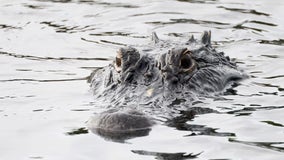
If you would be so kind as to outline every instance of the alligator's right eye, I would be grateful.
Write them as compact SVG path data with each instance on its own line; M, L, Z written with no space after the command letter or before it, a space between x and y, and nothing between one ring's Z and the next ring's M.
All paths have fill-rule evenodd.
M182 72L188 72L186 73L192 72L192 71L195 67L195 63L191 56L191 52L188 50L186 50L182 55L181 59L180 60L180 67L182 70Z
M122 68L122 54L119 50L117 53L117 55L115 61L115 65L114 65L117 72L121 72Z
M187 69L191 67L193 64L193 63L189 55L183 55L180 61L180 65L183 69Z

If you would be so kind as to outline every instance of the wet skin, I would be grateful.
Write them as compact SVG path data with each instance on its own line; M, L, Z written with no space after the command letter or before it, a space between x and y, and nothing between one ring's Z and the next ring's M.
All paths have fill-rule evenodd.
M198 95L214 95L219 94L235 82L245 78L243 72L239 70L236 64L230 60L230 58L225 56L223 52L217 52L211 45L211 32L205 31L199 41L192 36L188 41L183 43L179 42L172 42L160 40L154 32L152 38L154 44L141 48L127 47L119 49L116 57L113 63L105 67L94 72L91 77L91 86L96 99L108 103L111 109L97 115L89 123L90 128L95 132L103 136L113 139L120 139L146 135L151 127L156 122L149 115L153 112L157 112L163 113L160 108L166 108L165 103L181 99L187 102L182 105L191 113L194 108L190 104ZM193 115L198 114L200 109L197 109ZM134 135L129 133L135 133L139 131L143 132ZM151 109L147 108L147 104L151 104ZM210 113L214 111L209 109L206 112ZM146 104L145 108L141 107L141 104ZM170 115L170 111L165 111Z

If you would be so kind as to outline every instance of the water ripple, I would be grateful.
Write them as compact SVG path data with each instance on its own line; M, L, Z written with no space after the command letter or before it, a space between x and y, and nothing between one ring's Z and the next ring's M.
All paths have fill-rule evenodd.
M187 19L184 18L180 19L170 19L170 21L169 22L155 21L150 22L146 22L146 24L155 24L162 25L173 24L184 23L199 24L207 24L222 25L222 26L226 25L230 25L230 23L226 23L213 21L201 20L191 19Z
M98 33L92 33L88 35L93 36L122 36L126 37L139 38L148 38L145 36L138 36L132 35L135 33L132 33L128 32L130 33L124 32L102 32Z
M176 1L185 2L193 3L206 4L213 4L217 3L217 0L178 0Z
M250 20L252 21L245 21L245 23L252 23L264 25L271 26L275 27L273 26L279 26L277 24L266 22L254 20Z
M253 82L254 84L264 87L268 87L277 88L279 92L280 91L284 91L284 88L281 87L277 85L274 85L266 83ZM273 80L273 77L272 78ZM268 79L269 79L269 78L268 77ZM271 79L271 78L270 77L270 79Z
M23 6L31 9L44 9L45 7L38 5L32 5L24 3Z
M0 29L23 29L21 27L17 27L4 24L0 24Z
M177 160L192 159L197 158L202 152L196 154L190 153L181 152L177 153L168 153L160 152L156 152L141 150L132 150L132 152L140 155L153 156L155 156L155 159L166 160Z
M270 79L283 78L284 76L284 75L275 75L277 76L264 77L264 79Z
M94 25L78 26L67 26L59 24L55 23L57 22L53 22L43 21L45 22L40 22L40 24L44 24L50 27L55 28L55 31L59 33L73 33L82 32L91 31L96 29L97 28L93 27Z
M262 12L257 11L253 9L248 9L234 8L230 8L222 6L218 6L217 8L222 8L226 10L237 12L242 13L254 14L257 15L270 16L270 14Z
M110 41L106 40L102 40L98 41L90 40L83 38L80 39L87 42L95 43L100 45L107 44L111 47L114 48L118 48L113 46L115 45L122 46L127 46L129 45L117 42Z
M251 114L253 111L257 111L270 110L279 109L283 109L284 107L284 106L266 106L264 107L245 107L241 109L237 110L229 111L225 113L230 114L234 114L247 113Z
M161 26L175 24L188 24L186 23L193 24L202 25L213 28L220 29L229 29L229 28L245 30L246 29L252 30L260 32L266 31L266 30L254 27L251 27L245 26L245 24L250 23L265 25L273 27L278 26L275 24L261 21L251 20L246 20L236 24L234 24L223 22L213 21L205 20L189 19L183 18L179 18L181 19L170 19L170 21L155 21L145 22L146 24L161 25ZM213 25L215 26L212 26Z
M233 138L229 138L229 142L239 143L248 145L253 146L254 146L258 147L272 150L280 152L284 152L284 147L277 147L272 145L275 145L284 144L284 142L257 142L243 141L237 140Z
M279 39L277 40L259 40L258 42L262 44L266 44L275 45L283 46L284 44L284 39Z
M75 129L71 131L66 133L66 135L71 135L69 136L84 134L88 134L89 132L87 128L83 127L81 128Z
M79 57L74 57L76 58L68 57L42 57L29 55L25 55L13 53L4 52L0 51L0 55L4 55L13 57L18 58L23 58L31 60L55 60L59 61L72 60L78 60L82 61L82 60L84 61L89 60L87 61L92 60L109 61L113 59L108 58L95 58Z
M261 55L261 56L269 58L280 58L280 56L278 55ZM256 72L254 73L264 73L260 71ZM251 73L253 73L252 71Z
M36 0L42 2L46 2L63 3L84 3L92 5L102 5L108 7L114 7L131 8L139 8L139 6L135 5L133 5L125 3L114 3L106 2L102 2L91 0L81 0L77 1L73 0Z
M0 80L0 82L8 82L21 81L36 82L57 82L72 81L76 81L87 80L90 78L88 77L84 77L82 78L78 78L62 79L46 79L42 80L36 79L29 79L25 78L21 79L22 78L16 79Z
M284 127L284 125L282 124L271 121L260 121L262 122L273 126L280 127Z
M130 17L143 16L154 15L159 14L163 14L176 15L183 14L185 13L177 12L151 12L147 13L135 14L128 16Z

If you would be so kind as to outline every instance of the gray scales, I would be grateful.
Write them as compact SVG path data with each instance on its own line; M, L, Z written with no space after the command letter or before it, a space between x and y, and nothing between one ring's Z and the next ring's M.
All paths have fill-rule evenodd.
M101 113L96 114L88 123L89 128L94 132L108 139L119 141L134 137L147 135L155 123L161 122L169 126L180 127L182 123L184 126L186 121L191 119L197 114L211 113L216 111L208 108L194 107L193 103L198 102L198 97L203 96L217 96L229 89L246 76L229 57L225 56L223 52L217 52L211 44L211 31L205 31L199 40L191 36L186 42L163 40L159 39L155 32L152 35L152 43L144 46L140 46L120 48L117 52L114 62L105 67L94 71L90 77L90 84L96 101L106 105L107 110ZM208 132L208 128L203 128L204 132ZM194 127L189 129L194 131ZM214 134L212 130L209 134Z

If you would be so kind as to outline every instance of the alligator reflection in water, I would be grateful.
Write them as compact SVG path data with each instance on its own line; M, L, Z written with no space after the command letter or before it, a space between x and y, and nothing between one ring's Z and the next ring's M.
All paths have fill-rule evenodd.
M88 123L91 130L100 135L116 141L120 141L137 136L146 136L154 123L153 116L168 115L166 125L182 130L187 130L199 135L230 136L234 136L234 133L218 133L215 129L199 125L188 125L185 122L194 118L196 114L217 113L213 110L208 108L193 107L192 103L199 96L204 96L208 95L213 96L220 94L227 88L246 77L244 73L238 69L237 65L231 61L229 57L225 57L223 52L217 52L211 45L211 32L205 31L199 41L192 36L189 40L184 43L160 40L154 32L152 38L154 43L147 46L132 48L134 47L121 48L118 52L114 63L101 69L95 71L91 76L91 86L97 101L101 101L108 104L109 110L97 115L92 119Z
M217 136L232 137L237 136L233 133L221 132L222 133L216 132L217 128L213 128L207 127L203 125L199 125L189 124L187 122L194 119L194 117L198 114L218 113L220 112L218 112L209 108L191 107L191 108L185 111L181 111L181 115L172 119L168 120L166 123L167 126L174 127L178 130L187 131L193 132L190 134L186 136L190 136L202 135Z

